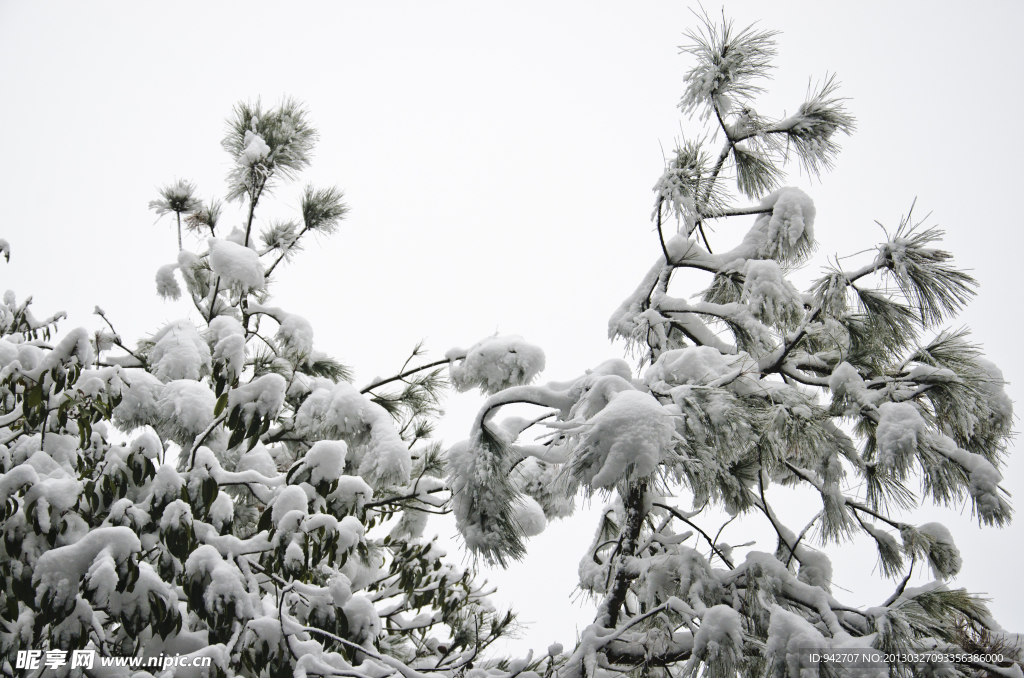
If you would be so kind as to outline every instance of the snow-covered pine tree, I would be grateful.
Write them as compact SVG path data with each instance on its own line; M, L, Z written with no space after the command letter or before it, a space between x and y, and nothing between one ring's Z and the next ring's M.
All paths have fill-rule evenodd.
M18 651L71 651L88 648L105 657L186 656L173 667L104 669L103 675L164 675L187 676L418 675L406 666L452 675L511 628L512 614L495 611L471 571L442 560L445 550L422 533L428 515L449 510L441 446L430 439L444 382L443 361L424 364L419 345L395 376L356 388L347 367L315 349L311 323L267 302L271 275L300 251L306 238L335 232L347 211L340 189L305 186L294 220L272 221L257 237L255 214L279 184L306 168L316 135L302 106L287 100L277 107L241 103L233 113L223 145L233 161L226 198L244 205L244 225L225 233L219 202L202 203L193 184L179 179L161 190L151 209L175 217L179 248L175 262L157 270L157 293L166 298L186 297L195 311L129 348L100 308L101 331L76 329L51 342L60 314L40 321L9 291L0 306L0 518L4 539L0 562L0 674L23 675ZM196 250L187 249L183 231L196 235Z
M815 206L802 190L781 186L788 162L815 176L834 162L839 138L855 128L835 78L827 78L790 116L777 120L753 108L775 51L774 33L708 19L682 50L694 60L679 107L708 125L704 136L680 142L654 188L659 259L610 319L609 335L624 340L638 360L638 372L625 360L609 359L573 381L529 385L543 363L543 352L517 338L488 338L467 351L451 352L453 384L461 389L478 387L488 396L467 439L449 451L449 479L458 526L470 550L501 566L524 554L524 537L540 521L567 515L578 492L608 500L590 548L581 556L579 586L597 600L596 617L569 653L556 648L532 668L568 676L611 676L625 671L677 676L799 676L812 651L876 648L897 660L859 668L857 675L1021 675L1018 637L999 628L980 599L945 583L961 568L961 555L943 524L914 524L908 514L924 500L955 508L968 500L982 525L1005 525L1012 515L999 473L1011 434L1012 405L1004 391L1002 374L961 331L943 328L975 293L975 281L936 245L943 233L906 215L855 268L841 268L838 259L803 293L786 278L814 252ZM889 599L845 604L832 594L832 565L822 548L865 534L877 544L881 572L895 582ZM712 520L723 512L736 519L759 514L769 523L775 551L735 553ZM775 486L803 487L821 498L799 525L784 525L769 500L787 500ZM708 225L728 234L733 223L750 224L732 249L711 246ZM677 289L672 277L679 269L707 274L704 291ZM496 416L507 405L526 403L541 407L532 418ZM911 573L931 567L934 583L909 588ZM929 650L943 655L918 664L907 658ZM531 427L546 427L547 434L523 436Z

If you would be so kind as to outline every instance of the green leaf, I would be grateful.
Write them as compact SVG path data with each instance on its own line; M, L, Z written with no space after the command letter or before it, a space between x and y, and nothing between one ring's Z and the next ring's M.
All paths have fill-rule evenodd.
M229 439L227 447L230 449L238 445L244 438L245 430L240 428L232 431L232 433Z
M210 507L220 491L216 480L212 478L205 478L202 483L202 496L203 504L209 512Z
M39 406L42 398L42 384L36 384L25 393L25 403L26 409L33 409Z
M231 411L228 418L227 423L227 427L230 429L234 429L238 426L240 415L241 409L239 405L236 405Z
M348 639L350 631L349 622L346 615L342 609L336 607L336 620L337 636Z
M215 406L214 413L215 417L220 415L228 404L228 393L223 393L218 399Z
M258 413L254 413L244 436L246 438L251 438L259 435L261 424L262 426L262 418Z
M269 507L264 509L256 528L257 533L268 530L272 527L272 512Z

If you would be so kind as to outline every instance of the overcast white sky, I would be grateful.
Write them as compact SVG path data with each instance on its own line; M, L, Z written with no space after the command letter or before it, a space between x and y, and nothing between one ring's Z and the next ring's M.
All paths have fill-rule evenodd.
M413 344L424 337L434 356L497 331L521 334L547 351L549 379L566 379L624 350L606 341L606 319L660 252L649 220L655 183L675 137L700 133L676 109L688 60L677 53L684 31L697 23L685 3L288 3L37 3L0 1L0 129L5 131L0 164L0 235L12 244L11 264L0 263L0 288L35 297L38 315L66 309L64 328L98 325L92 307L100 304L125 338L141 337L188 313L184 303L166 303L155 297L154 271L177 256L170 220L157 223L147 207L158 186L179 177L196 181L203 197L222 195L228 159L219 146L225 118L237 100L293 96L306 103L322 137L306 180L343 187L353 212L337 236L313 246L278 276L275 302L312 320L319 347L356 368L358 382L393 373ZM1015 116L1022 107L1024 5L1018 2L788 3L730 2L726 12L739 23L781 30L777 72L757 110L772 116L796 109L811 80L836 71L859 125L832 172L816 183L795 172L786 183L802 187L816 200L820 249L807 278L830 256L871 248L882 235L874 219L892 227L917 197L917 212L947 230L946 245L981 282L980 297L954 325L967 324L1011 383L1010 394L1019 402L1024 373L1020 342L1020 228L1017 201L1024 150ZM589 540L592 524L555 525L532 544L535 553L526 564L500 575L498 601L521 609L523 620L538 622L521 645L541 651L556 638L571 645L575 626L591 618L570 601L579 551L568 548ZM967 509L922 513L949 524L966 558L957 584L992 596L996 616L1006 627L1024 631L1024 590L1017 575L1024 527L978 530ZM873 559L846 550L835 561L838 598L857 606L881 603L893 586L872 580ZM449 444L467 431L476 396L453 397L444 433ZM746 222L725 224L711 236L712 246L726 247L746 231ZM299 184L281 187L271 214L285 215L296 207ZM1024 462L1011 456L1005 487L1024 497ZM773 550L775 538L754 522L756 549ZM811 516L791 501L795 526Z

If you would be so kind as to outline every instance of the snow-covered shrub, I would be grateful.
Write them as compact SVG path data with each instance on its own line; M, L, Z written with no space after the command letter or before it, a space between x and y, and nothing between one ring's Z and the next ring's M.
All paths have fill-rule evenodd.
M273 184L303 168L315 134L298 104L287 102L276 108L240 104L224 144L233 157L228 198L247 200L248 223L228 233L218 232L219 203L200 204L192 184L180 180L165 188L150 206L200 236L193 252L181 241L176 263L158 270L158 294L171 301L183 295L199 315L169 323L131 349L124 345L101 310L96 311L108 326L92 335L81 328L51 340L59 315L39 321L9 292L0 306L0 524L4 537L0 568L0 674L12 675L19 651L92 649L105 654L148 656L181 653L214 657L211 675L281 676L342 671L378 678L391 674L396 658L457 672L478 651L510 628L511 617L496 614L472 574L444 561L444 551L423 535L427 514L446 511L448 495L440 447L428 440L444 383L439 369L418 367L359 390L348 383L348 368L314 349L313 323L279 308L264 307L267 275L297 251L308 232L331 233L347 210L340 190L307 187L300 201L301 226L281 231L274 245L260 251L249 234L257 207L266 202ZM528 497L517 504L517 520L528 535L542 530L546 519L539 505ZM533 378L538 358L526 349L522 362L502 360L512 380Z

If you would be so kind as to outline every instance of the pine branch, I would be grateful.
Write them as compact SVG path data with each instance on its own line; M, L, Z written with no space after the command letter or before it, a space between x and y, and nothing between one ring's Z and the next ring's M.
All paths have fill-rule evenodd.
M308 230L305 226L295 237L293 241L287 247L265 271L265 276L268 280L275 268L285 259L297 249L297 246L300 239Z
M771 214L775 207L768 207L752 206L743 208L732 208L716 211L709 211L701 214L701 218L713 219L764 214Z
M934 227L919 231L922 222L913 222L913 204L908 213L904 216L891 240L881 248L878 259L886 266L904 295L913 302L919 313L923 326L930 326L942 323L944 316L957 314L975 294L977 283L972 276L951 266L952 254L926 246L940 240L944 232Z
M752 25L736 32L731 21L725 20L716 26L706 14L699 17L702 25L698 31L690 30L685 33L691 42L680 49L694 56L698 62L686 75L687 88L678 106L687 114L702 108L702 117L706 118L713 111L717 113L720 106L730 100L742 100L764 91L752 81L766 77L772 66L771 60L775 55L775 31L756 31Z
M737 188L749 198L754 199L773 190L779 186L783 174L770 160L762 154L737 146L733 146L733 156L736 170Z
M659 195L659 200L656 207L657 231L664 258L666 265L671 265L672 261L668 251L664 237L662 225L662 206L665 198Z
M811 519L798 536L791 549L789 549L789 554L785 564L788 568L801 542L809 531L816 521L824 515L824 509Z
M697 530L705 539L714 553L731 569L736 568L732 562L721 550L717 548L716 541L711 538L705 531L696 524L690 520L681 512L677 509L666 504L658 502L652 502L652 505L662 508L668 511L675 517Z
M209 312L207 318L207 324L211 324L216 312L216 303L219 290L220 276L217 276L209 304Z
M225 411L215 418L207 428L196 437L189 454L189 461L188 470L191 471L194 466L196 453L202 444L215 428L228 418L229 413Z
M360 390L360 393L365 394L376 388L385 384L404 379L409 376L424 370L448 364L450 361L446 358L405 371L391 377L372 382L367 386Z
M902 596L911 577L916 560L912 558L909 569L907 573L894 592L882 605L881 607L888 607L894 603L901 596Z
M110 321L102 310L97 307L94 313L100 316L110 329L113 334L112 342L130 355L138 361L143 369L148 369L147 361L141 356L137 354L122 343L119 335Z
M722 149L711 171L707 188L699 206L700 210L707 210L711 197L714 186L725 163L733 149L734 142L728 138Z
M609 593L601 604L595 621L606 628L616 628L620 611L626 597L632 577L628 572L628 562L635 554L638 539L645 517L644 505L647 485L644 480L630 486L624 499L626 519L622 534L622 540L612 585Z
M890 518L864 505L852 498L847 496L842 496L845 505L857 511L861 511L898 529L906 528L906 524L891 520ZM783 462L790 471L817 489L820 494L824 492L822 486L806 472L788 461Z
M782 365L789 354L807 334L809 327L818 317L824 309L824 299L818 298L814 305L805 315L804 319L796 331L788 337L784 345L776 352L760 360L759 367L762 374L767 374L780 371ZM850 274L839 273L843 287L848 287L861 278L886 267L884 262L876 260L873 264L868 265Z

